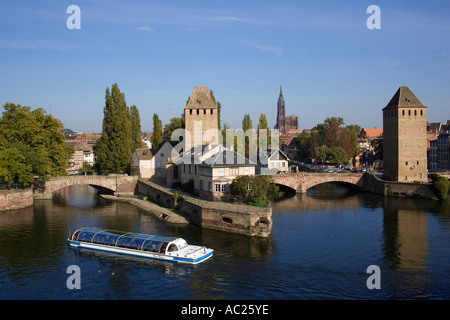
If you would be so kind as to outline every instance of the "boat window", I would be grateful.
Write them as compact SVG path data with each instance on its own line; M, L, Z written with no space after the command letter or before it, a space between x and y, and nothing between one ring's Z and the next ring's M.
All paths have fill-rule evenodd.
M72 240L77 241L78 237L81 232L81 230L77 230L72 236Z
M92 241L94 243L106 245L115 245L116 242L120 235L117 235L109 233L99 233L95 235Z
M88 231L82 230L79 234L77 238L78 241L91 242L92 238L94 235L95 234L90 231Z
M168 249L168 252L171 252L178 251L178 247L174 244L173 243L171 244L170 245Z

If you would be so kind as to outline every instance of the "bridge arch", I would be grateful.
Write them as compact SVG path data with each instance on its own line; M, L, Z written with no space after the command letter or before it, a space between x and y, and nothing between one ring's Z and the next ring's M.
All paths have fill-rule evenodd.
M121 193L134 193L138 177L136 176L121 175L103 176L92 175L90 176L73 176L53 177L48 181L39 181L34 184L34 195L35 199L51 199L54 192L63 188L75 185L88 185L95 186L111 190L114 194Z
M272 176L274 183L280 186L289 190L294 190L298 193L306 193L308 189L320 184L327 183L344 183L358 189L364 188L363 184L362 179L363 174L359 173L308 173L300 172L302 173L286 174L276 175Z

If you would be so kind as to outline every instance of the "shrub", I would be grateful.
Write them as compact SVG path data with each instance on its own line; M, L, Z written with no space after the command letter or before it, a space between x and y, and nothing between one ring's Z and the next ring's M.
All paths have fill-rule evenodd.
M446 178L437 174L433 173L432 175L431 173L432 184L432 188L434 192L439 200L443 200L447 199L447 196L449 191L450 185L450 181Z

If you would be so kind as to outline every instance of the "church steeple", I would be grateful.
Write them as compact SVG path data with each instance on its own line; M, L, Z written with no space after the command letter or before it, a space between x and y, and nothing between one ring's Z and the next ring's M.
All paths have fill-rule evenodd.
M285 126L285 103L284 98L282 92L282 88L280 84L280 92L277 105L277 119L275 127L275 129L279 129L282 132L284 132Z
M284 99L282 91L282 87L280 84L280 92L278 101L281 102L279 101L283 101L284 103Z

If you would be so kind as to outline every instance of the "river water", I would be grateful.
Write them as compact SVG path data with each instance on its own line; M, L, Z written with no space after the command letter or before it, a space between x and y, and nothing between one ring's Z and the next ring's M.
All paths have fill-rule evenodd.
M450 224L449 203L414 199L389 198L371 194L357 193L329 183L312 189L305 195L292 195L273 204L273 232L269 238L261 239L205 229L190 225L184 226L171 225L157 220L151 215L127 204L110 202L98 197L94 188L87 186L72 186L59 191L52 200L37 201L34 207L14 211L0 212L0 299L195 299L282 300L305 299L450 299ZM210 260L195 266L156 261L111 254L72 249L66 244L69 233L85 225L117 230L185 238L188 243L204 245L216 251ZM79 266L81 289L69 289L66 282L72 274L67 272L68 266ZM367 273L367 267L376 265L380 273ZM368 289L368 278L370 283L379 283L380 289Z

